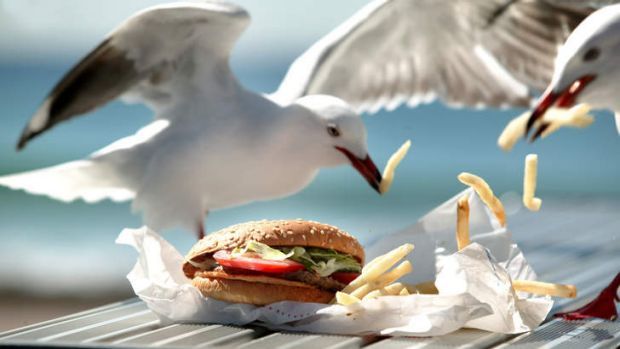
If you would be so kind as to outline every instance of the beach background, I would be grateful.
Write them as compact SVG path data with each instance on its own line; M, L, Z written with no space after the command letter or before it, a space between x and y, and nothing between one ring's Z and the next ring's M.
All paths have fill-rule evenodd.
M620 141L610 112L599 112L595 123L586 130L564 129L541 142L517 145L511 153L504 153L496 145L497 137L507 122L523 110L455 110L434 102L414 109L401 108L363 117L369 129L369 151L380 168L405 139L413 140L410 153L399 168L391 191L386 196L378 196L350 166L323 170L312 184L298 194L281 200L255 203L235 208L212 212L207 223L208 230L213 231L238 222L267 218L304 218L328 222L355 234L364 242L414 223L421 215L464 188L455 178L463 170L483 176L503 198L510 214L519 211L524 156L529 153L539 153L539 195L544 200L583 197L604 197L613 200L620 197ZM83 157L119 138L130 134L151 120L151 112L143 106L115 102L86 116L61 125L34 141L22 152L15 152L15 143L24 125L53 86L71 67L121 21L136 11L162 1L131 1L113 0L97 3L74 0L0 0L0 175L40 168ZM129 297L132 293L125 276L135 262L135 253L128 247L115 245L114 240L124 227L140 227L140 217L131 213L128 204L102 203L89 205L82 202L62 203L46 198L0 188L0 331ZM256 91L269 92L275 90L291 62L308 47L366 3L362 0L333 1L321 0L237 0L252 14L253 22L234 49L231 65L244 85ZM174 230L162 233L184 254L196 239L191 232Z

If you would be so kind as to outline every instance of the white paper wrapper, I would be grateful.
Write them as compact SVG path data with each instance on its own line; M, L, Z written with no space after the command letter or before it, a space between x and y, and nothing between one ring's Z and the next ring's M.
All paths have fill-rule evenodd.
M262 307L243 304L233 304L205 298L190 283L181 270L183 256L156 233L146 228L124 230L117 239L117 243L133 246L139 254L138 262L127 276L135 292L164 323L175 322L216 323L242 325L254 322L275 329L337 334L376 334L398 336L428 336L441 335L466 327L504 333L518 333L531 330L543 322L553 303L549 298L518 298L513 291L510 282L511 278L534 279L535 275L505 228L501 228L495 219L471 190L466 190L423 217L417 224L394 234L384 236L367 248L368 257L372 258L406 242L412 242L417 246L410 256L415 271L403 280L412 283L435 279L439 294L383 297L347 306L292 302L281 302ZM455 238L456 200L464 194L470 194L472 244L457 253Z

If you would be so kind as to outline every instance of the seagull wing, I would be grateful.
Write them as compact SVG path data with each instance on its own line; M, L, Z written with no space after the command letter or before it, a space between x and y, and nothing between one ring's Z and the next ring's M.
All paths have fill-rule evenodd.
M156 111L175 102L193 89L201 88L200 82L211 81L215 84L224 84L216 77L218 69L227 64L230 51L238 37L250 22L246 11L232 4L207 2L203 3L177 3L150 8L134 15L119 26L100 44L67 73L54 88L24 129L17 146L19 150L31 139L61 122L93 110L120 96L127 100L143 102Z
M620 1L618 0L543 0L556 6L572 7L580 9L587 7L599 8L617 3Z
M293 63L279 88L272 96L278 102L289 102L306 94L328 94L340 97L363 111L375 112L382 107L392 109L405 102L412 106L438 98L451 106L527 106L531 101L531 89L543 89L550 80L557 49L576 25L592 11L588 8L563 7L539 0L375 0L312 46Z

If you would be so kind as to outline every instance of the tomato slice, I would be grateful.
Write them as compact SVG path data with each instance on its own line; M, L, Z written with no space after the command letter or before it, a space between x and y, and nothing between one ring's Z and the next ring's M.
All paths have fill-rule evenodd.
M331 278L335 280L344 284L348 284L358 277L361 273L353 272L335 272L330 275Z
M235 257L234 258L230 255L230 251L224 250L220 250L213 255L213 257L217 263L225 267L235 268L256 271L267 273L288 273L298 271L305 269L303 264L290 260L277 261L243 256Z

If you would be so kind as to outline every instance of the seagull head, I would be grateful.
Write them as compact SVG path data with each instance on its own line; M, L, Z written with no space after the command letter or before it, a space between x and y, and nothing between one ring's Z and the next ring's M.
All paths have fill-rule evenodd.
M309 95L298 99L295 104L299 105L313 112L315 121L312 128L306 131L312 135L320 149L321 165L326 166L335 166L348 163L355 168L370 185L374 189L378 192L382 176L368 153L367 144L367 134L365 126L360 116L345 102L335 97L324 95Z
M579 103L586 103L595 108L606 108L620 110L620 100L614 87L620 80L620 65L616 62L620 55L620 4L605 7L596 11L586 18L570 35L565 43L558 51L551 83L537 103L528 121L527 128L527 133L537 120L542 117L550 107L569 108Z

